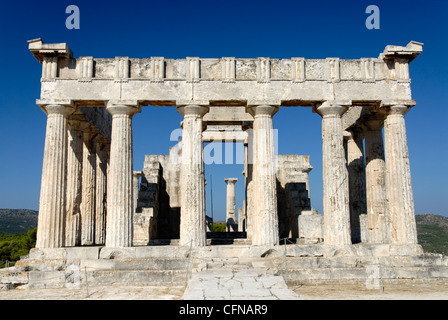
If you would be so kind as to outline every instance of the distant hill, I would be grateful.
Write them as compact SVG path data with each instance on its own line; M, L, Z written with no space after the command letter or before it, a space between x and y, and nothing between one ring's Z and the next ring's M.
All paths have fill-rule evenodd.
M426 252L432 252L439 253L448 254L448 217L432 214L422 214L416 215L417 231L419 244L421 245Z
M16 234L20 234L26 232L31 229L37 227L38 216L38 212L33 210L23 209L0 209L0 233Z

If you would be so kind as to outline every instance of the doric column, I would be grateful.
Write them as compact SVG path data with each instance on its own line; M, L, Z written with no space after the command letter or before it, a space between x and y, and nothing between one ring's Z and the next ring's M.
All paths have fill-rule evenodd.
M417 244L417 237L412 188L409 158L405 122L404 116L410 108L410 106L397 104L389 107L387 116L384 124L385 144L386 174L386 183L388 202L389 228L391 244Z
M235 190L235 183L236 183L238 179L236 178L228 178L224 179L227 185L226 194L226 222L227 230L228 232L232 232L237 231L237 226L236 213Z
M139 180L143 173L142 171L133 171L133 209L135 214L138 204L139 184Z
M323 146L322 150L323 156L323 193L324 225L324 240L325 244L334 245L344 245L351 244L351 238L349 208L348 173L346 167L345 155L343 145L343 133L341 116L348 109L342 103L327 101L316 108L316 112L322 116L322 132Z
M75 111L71 104L50 104L41 106L47 114L46 134L42 174L39 210L37 238L36 248L58 248L64 246L65 242L65 221L66 199L66 166L67 144L67 117Z
M278 107L266 105L249 106L248 111L254 116L253 129L253 167L251 187L252 204L254 206L252 221L253 234L252 235L252 245L275 245L279 243L278 213L277 213L276 160L274 138L273 121L272 116L278 111Z
M366 186L365 173L364 156L363 137L360 133L360 129L355 131L347 132L346 136L347 152L347 164L349 183L349 198L350 220L351 235L352 243L359 243L364 238L362 234L363 232L361 225L361 215L365 215L367 211L366 208Z
M108 143L106 139L99 135L95 142L96 146L96 177L95 200L95 244L105 244L105 236L107 200L107 177L108 155Z
M96 193L95 189L96 183L96 158L94 138L97 134L92 126L84 130L83 157L82 184L81 217L81 245L94 245L95 227L95 197Z
M253 219L254 215L253 194L253 185L252 181L253 173L253 129L251 128L246 130L248 134L248 143L245 149L245 198L246 200L244 204L245 208L244 210L246 219L246 236L248 240L252 241L253 229Z
M202 246L206 245L205 197L205 189L202 136L203 126L202 116L210 109L197 105L185 105L177 108L178 112L184 116L182 127L182 151L181 174L181 211L180 234L180 245Z
M112 126L110 156L109 173L107 181L107 202L106 247L127 247L132 246L133 226L133 153L132 128L132 117L140 110L136 102L117 101L108 103L107 108L108 112L112 114Z
M365 122L365 136L366 158L366 186L368 237L369 243L388 243L387 210L386 177L383 138L382 130L384 119L373 119Z
M65 239L65 246L77 246L81 244L80 231L80 208L82 197L82 175L83 153L83 130L89 125L88 122L77 120L69 120L68 140L67 147L68 151L67 158L67 179L66 198L66 216Z

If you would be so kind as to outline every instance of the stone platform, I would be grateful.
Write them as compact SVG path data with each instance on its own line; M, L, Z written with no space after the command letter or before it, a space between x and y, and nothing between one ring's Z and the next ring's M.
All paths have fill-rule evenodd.
M156 286L176 287L183 286L188 289L185 294L186 298L205 298L206 292L202 290L202 297L189 295L199 288L222 288L226 285L223 276L227 275L233 277L240 275L251 283L260 282L254 285L266 290L277 289L264 284L263 279L272 284L274 280L280 287L283 281L289 286L308 284L318 284L353 283L377 286L383 283L431 283L446 282L448 278L448 257L437 254L424 254L420 246L416 245L403 246L362 244L347 246L330 246L322 244L305 245L297 244L271 246L227 245L197 247L166 245L119 248L99 247L79 247L52 249L32 249L29 255L23 257L14 267L0 270L1 285L2 289L61 288L80 288L88 286ZM215 296L226 299L231 297L231 291L228 296ZM246 296L256 298L248 290ZM292 297L285 292L283 297ZM235 291L240 295L244 292L239 290Z

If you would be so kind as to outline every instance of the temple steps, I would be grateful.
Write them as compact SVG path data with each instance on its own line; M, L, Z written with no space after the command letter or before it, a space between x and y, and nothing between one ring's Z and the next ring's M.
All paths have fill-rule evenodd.
M89 286L140 285L173 286L185 286L189 269L189 258L186 249L173 247L169 248L157 247L141 250L134 248L127 250L122 250L122 248L106 249L99 247L69 248L39 250L34 248L30 254L18 261L14 267L0 271L1 289L26 288L77 288Z
M268 271L270 275L281 276L289 286L312 284L324 284L343 283L373 285L380 283L410 282L431 283L439 282L448 283L448 257L443 255L423 253L420 246L360 245L337 247L321 245L303 245L293 244L278 246L224 245L198 247L167 245L120 248L98 247L81 247L50 249L32 249L29 255L18 261L14 267L0 270L0 288L6 289L19 288L77 288L86 286L142 285L185 286L192 275L199 272L227 269L238 270L245 270L254 268Z
M282 276L287 284L291 286L304 285L327 284L364 284L368 286L383 284L394 284L402 282L423 283L448 282L448 258L444 256L436 254L425 254L421 256L399 256L377 257L288 257L281 259L277 258L272 262L277 266L278 274Z

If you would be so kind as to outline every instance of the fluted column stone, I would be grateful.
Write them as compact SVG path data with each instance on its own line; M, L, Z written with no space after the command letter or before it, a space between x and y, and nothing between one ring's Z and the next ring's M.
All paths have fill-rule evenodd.
M140 111L137 103L129 104L125 102L118 101L107 103L107 110L112 116L112 126L109 169L109 173L107 181L107 201L106 234L106 247L127 247L132 246L133 226L133 153L132 128L132 118L136 113Z
M235 196L235 183L236 183L238 179L236 178L226 178L225 181L227 186L226 191L226 221L227 231L229 232L233 232L237 231L236 207Z
M178 112L183 115L184 119L182 123L182 151L181 174L181 204L180 245L202 246L206 245L205 195L205 188L202 135L203 127L202 117L209 110L208 107L196 105L186 105L177 107Z
M248 111L254 116L253 129L253 166L251 186L252 204L254 206L252 221L252 245L275 245L279 243L279 235L277 205L277 196L276 173L277 168L275 151L273 121L272 117L278 111L278 107L267 105L259 105L255 106L249 106Z
M95 227L95 199L96 193L95 189L96 185L96 158L94 138L97 134L92 126L84 130L83 156L82 187L81 216L81 245L94 245Z
M139 185L139 180L143 173L142 171L133 171L133 203L134 213L136 212L138 204Z
M385 145L386 173L386 185L387 189L390 239L392 244L418 244L415 217L410 168L405 121L404 116L410 108L410 106L397 104L389 107L384 125Z
M326 101L316 108L316 112L322 116L322 134L323 146L322 150L323 156L323 193L324 225L324 243L330 245L347 245L351 243L348 179L348 175L343 144L342 115L348 108L342 103Z
M95 244L105 244L106 223L107 201L107 177L108 155L108 144L107 140L103 137L99 137L96 142L96 177L95 200Z
M68 116L75 111L71 104L50 104L40 106L46 111L47 119L45 143L39 207L38 228L37 235L36 248L58 248L64 246L65 242L66 184L67 137L67 128Z
M384 119L373 119L365 122L365 132L366 160L366 186L368 237L369 243L388 243L387 210L386 177L384 149L382 130Z
M366 237L363 235L362 222L361 224L362 215L366 215L367 210L366 207L366 188L365 171L364 156L363 137L357 129L356 131L348 132L346 136L347 152L347 165L349 181L349 199L350 219L350 223L352 243L357 243L362 241Z
M83 130L89 125L87 122L79 120L69 120L67 162L66 214L65 241L65 246L77 246L81 244L80 229L81 231L80 222L80 208L82 197L82 177L83 155Z

